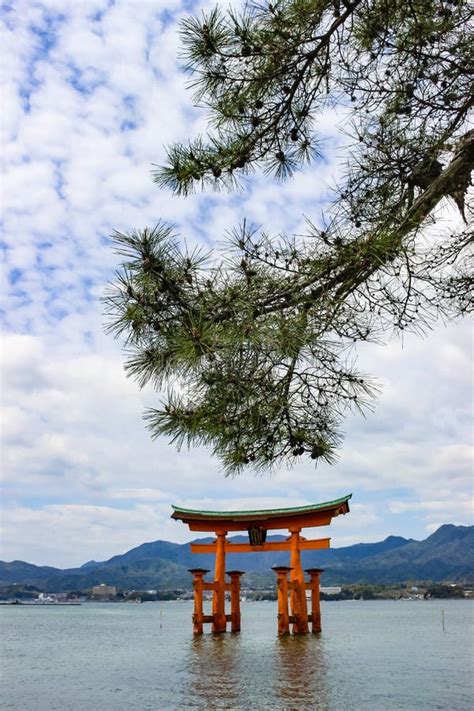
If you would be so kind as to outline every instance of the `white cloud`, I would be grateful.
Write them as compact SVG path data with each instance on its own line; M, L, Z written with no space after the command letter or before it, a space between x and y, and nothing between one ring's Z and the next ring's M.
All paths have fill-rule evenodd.
M457 525L474 525L474 501L472 495L446 488L436 491L437 498L433 497L415 501L391 501L389 505L390 511L396 514L404 514L408 512L414 512L420 515L424 523L424 528L428 533L432 533L441 525L448 522Z
M169 527L165 522L166 512L150 505L139 505L129 510L101 506L60 504L62 505L47 505L40 509L17 507L7 510L2 518L2 553L6 559L17 558L30 560L31 555L30 551L34 551L34 561L40 564L55 565L59 567L74 567L86 562L84 555L86 551L93 551L96 559L107 559L117 551L123 551L144 542L144 530L148 532L147 540L158 539L162 526Z
M138 501L142 500L145 501L164 500L168 502L170 494L159 489L153 488L134 488L133 487L115 490L110 493L110 498L128 501Z

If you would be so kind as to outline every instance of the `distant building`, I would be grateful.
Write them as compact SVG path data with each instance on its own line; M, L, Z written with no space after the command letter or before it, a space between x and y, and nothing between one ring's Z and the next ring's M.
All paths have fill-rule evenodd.
M341 593L342 589L340 586L333 586L329 587L320 587L321 594L322 593L323 593L327 595L335 595Z
M97 597L102 599L106 598L115 597L117 592L116 586L112 586L104 584L97 585L92 588L92 596Z
M320 588L320 592L327 595L337 595L342 592L342 588L339 586L331 586L325 587L321 586ZM306 590L306 599L309 600L311 599L311 592L310 590Z

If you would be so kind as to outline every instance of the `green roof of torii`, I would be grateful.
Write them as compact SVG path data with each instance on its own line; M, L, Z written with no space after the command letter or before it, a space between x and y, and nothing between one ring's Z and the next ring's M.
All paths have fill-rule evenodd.
M347 503L352 496L352 494L340 498L332 501L296 507L256 510L234 511L219 511L197 510L184 508L172 505L173 511L172 517L178 519L184 517L227 518L232 519L237 518L246 519L260 516L265 517L299 514L328 509Z

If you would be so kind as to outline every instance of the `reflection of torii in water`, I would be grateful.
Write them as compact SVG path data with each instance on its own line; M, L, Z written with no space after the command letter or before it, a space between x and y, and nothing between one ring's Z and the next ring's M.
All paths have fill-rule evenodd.
M193 553L215 554L215 574L213 583L203 581L207 570L196 568L191 570L194 576L194 632L199 635L203 630L203 623L212 622L212 632L226 632L226 621L231 621L231 631L240 631L240 581L241 571L228 571L230 583L225 582L225 553L235 553L269 551L290 551L290 567L280 566L274 568L278 579L278 634L289 633L289 624L293 623L293 633L308 633L308 622L312 622L312 632L321 631L319 600L319 575L322 571L316 568L308 569L311 581L306 584L301 563L300 551L330 548L330 539L307 540L300 535L302 528L329 525L333 517L349 512L349 500L352 494L334 501L299 507L268 510L215 512L186 509L174 506L172 517L187 523L191 531L212 532L216 533L216 540L210 544L192 543L190 548ZM287 528L290 534L286 541L266 542L267 531ZM230 543L226 537L228 532L248 530L250 543ZM203 590L213 590L212 615L203 615ZM225 613L225 590L231 591L231 615ZM311 589L311 615L307 613L306 589ZM288 612L288 592L290 592L291 616Z

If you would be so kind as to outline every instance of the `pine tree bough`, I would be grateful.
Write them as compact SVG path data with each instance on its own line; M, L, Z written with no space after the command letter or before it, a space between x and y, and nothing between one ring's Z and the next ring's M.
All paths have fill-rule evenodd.
M154 171L157 183L185 195L197 187L229 188L253 169L261 168L282 180L306 161L319 160L318 116L329 107L338 107L347 117L341 128L352 140L345 176L320 227L309 222L306 237L276 236L253 230L246 222L230 232L228 255L221 263L214 255L183 251L172 227L165 224L114 237L124 261L106 297L110 331L123 338L129 351L126 370L142 386L149 382L167 395L162 407L145 413L153 436L168 435L178 444L209 444L231 474L248 467L265 469L283 461L292 462L303 455L332 462L341 442L341 422L349 410L369 408L377 388L354 368L353 346L359 341L373 341L407 329L423 332L438 318L456 318L472 308L472 276L468 266L471 243L469 190L474 161L474 131L467 130L472 101L472 51L469 33L472 11L465 0L433 2L426 0L355 0L351 2L284 0L264 7L224 14L218 9L183 23L184 46L198 102L209 107L212 129L207 137L169 148L169 164ZM453 200L461 216L447 224L440 220Z

